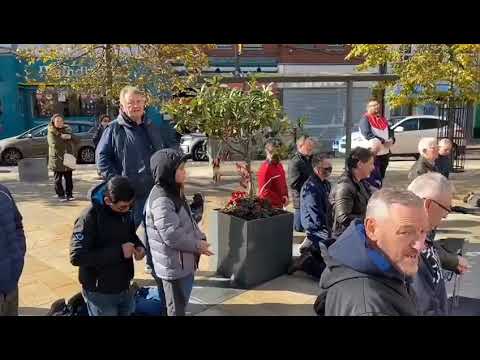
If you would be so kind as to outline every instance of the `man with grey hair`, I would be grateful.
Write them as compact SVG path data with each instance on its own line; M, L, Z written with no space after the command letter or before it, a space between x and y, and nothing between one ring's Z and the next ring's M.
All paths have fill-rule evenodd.
M96 150L96 163L101 174L107 181L115 176L124 176L128 178L135 190L136 197L133 209L134 222L137 228L143 221L143 209L147 198L154 184L150 164L150 159L154 152L166 147L159 129L155 126L151 120L145 117L146 97L142 91L132 86L125 86L120 93L120 115L105 128Z
M451 169L451 153L453 145L451 141L447 138L442 138L438 143L439 149L439 153L438 157L435 162L435 165L439 172L448 179Z
M315 145L314 139L307 136L302 136L296 141L297 151L290 161L288 168L288 185L291 190L294 210L294 230L300 232L304 231L301 221L300 206L300 194L302 186L313 173L313 169L311 163L313 153Z
M411 181L417 177L423 174L430 172L437 171L435 164L435 162L438 157L438 148L437 139L433 137L428 137L420 139L418 146L419 157L416 162L412 166L407 177Z
M321 292L314 307L318 314L329 316L376 316L380 315L395 316L417 315L415 296L410 287L412 278L417 273L420 254L423 248L428 225L422 199L410 192L382 189L373 194L369 201L364 222L358 219L354 220L333 245L323 251L327 267L320 280Z
M408 190L414 193L424 200L424 207L426 211L429 225L429 232L426 239L426 245L421 254L420 266L419 271L413 282L413 287L417 296L417 303L419 311L421 315L448 315L448 307L447 294L442 269L452 271L463 274L470 266L467 260L461 256L449 253L433 241L435 236L434 230L440 223L443 218L446 217L451 210L451 204L454 191L453 187L449 181L441 174L431 172L418 177L409 185Z

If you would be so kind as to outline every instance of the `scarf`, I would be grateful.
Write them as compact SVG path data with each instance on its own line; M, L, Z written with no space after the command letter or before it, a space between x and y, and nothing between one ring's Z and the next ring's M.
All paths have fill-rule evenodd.
M369 124L370 122L371 127L381 130L383 130L388 127L388 123L385 117L375 115L371 115L367 113L364 115L368 118Z

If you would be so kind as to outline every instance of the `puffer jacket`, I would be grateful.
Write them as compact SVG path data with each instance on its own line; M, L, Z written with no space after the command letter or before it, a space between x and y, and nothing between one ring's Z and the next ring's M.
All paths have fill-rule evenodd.
M334 221L333 231L335 236L340 236L353 220L358 219L363 220L365 216L367 206L371 193L363 181L359 182L355 181L351 172L345 171L339 178L335 187L332 192L331 201L333 203Z
M51 122L48 127L48 132L47 139L49 147L49 158L48 162L50 170L57 172L64 172L72 170L63 165L64 158L65 152L76 156L76 145L78 144L79 140L72 132L71 128L67 125L60 129L56 128ZM67 140L62 139L61 136L63 134L67 134L71 135L71 139Z
M16 288L24 266L24 259L26 251L26 241L22 221L22 217L17 207L9 190L4 186L0 184L0 295L9 293Z
M145 211L147 234L147 260L152 266L156 276L162 279L171 280L183 278L195 272L199 254L200 241L206 239L205 235L198 227L192 216L190 209L184 197L175 182L175 173L180 164L185 161L185 155L179 151L171 149L165 149L156 152L152 157L151 164L155 184L146 203Z
M412 279L399 272L390 262L384 254L377 250L370 247L367 240L364 227L360 220L354 220L336 242L327 249L322 247L322 253L327 266L320 279L320 285L321 291L315 307L317 314L329 316L415 316L419 314L417 309L416 296L411 284Z

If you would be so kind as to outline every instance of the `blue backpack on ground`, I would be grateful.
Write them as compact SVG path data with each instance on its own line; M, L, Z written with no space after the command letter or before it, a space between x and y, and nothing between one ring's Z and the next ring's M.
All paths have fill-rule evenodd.
M131 315L138 316L166 316L167 314L165 297L163 291L160 294L157 286L149 286L145 287L142 287L137 290L134 297L135 301L135 312Z

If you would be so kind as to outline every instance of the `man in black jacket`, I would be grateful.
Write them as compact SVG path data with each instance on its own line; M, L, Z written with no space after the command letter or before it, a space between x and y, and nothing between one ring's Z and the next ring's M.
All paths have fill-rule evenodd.
M424 200L424 205L428 218L430 232L426 240L426 246L421 255L421 261L419 271L413 282L413 287L417 296L417 300L419 310L422 315L429 315L444 316L448 315L448 304L447 293L442 268L462 275L470 266L468 262L464 257L454 254L448 252L444 249L434 240L435 234L434 229L440 224L442 220L451 210L451 205L453 194L453 188L449 182L442 174L431 172L418 177L409 185L408 189Z
M111 117L105 114L101 114L99 118L99 123L96 130L92 140L96 149L99 142L101 138L105 128L108 126L111 121Z
M300 194L302 186L313 173L313 169L311 163L311 157L314 151L315 143L313 139L307 136L301 136L297 141L297 152L290 161L288 168L288 185L291 191L294 209L294 230L300 232L304 231L301 221L300 206Z
M136 234L136 229L130 209L134 203L135 192L127 178L118 176L106 182L99 185L92 189L90 195L93 204L83 212L75 223L70 248L70 260L73 266L79 266L79 280L82 286L82 293L87 304L89 316L129 316L133 310L133 299L129 290L134 274L133 256L137 260L141 260L145 255L145 250L143 245Z
M369 202L365 222L354 220L340 238L323 253L327 267L323 273L320 282L321 292L314 307L318 314L329 316L402 316L417 315L417 307L414 293L411 289L411 279L417 273L420 253L423 248L428 224L422 200L411 192L383 189L374 193Z

